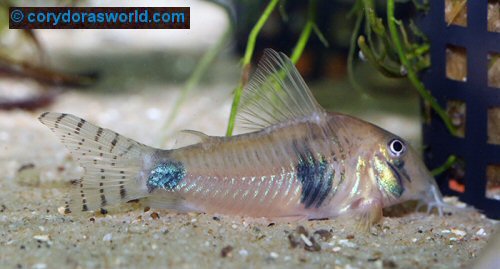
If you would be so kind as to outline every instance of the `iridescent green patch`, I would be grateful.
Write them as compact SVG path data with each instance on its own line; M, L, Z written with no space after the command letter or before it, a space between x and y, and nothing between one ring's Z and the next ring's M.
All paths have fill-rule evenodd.
M173 161L169 162L161 163L151 170L148 178L147 185L148 191L151 192L158 188L171 191L182 181L186 174L186 170L181 162L176 162Z
M401 180L401 177L396 167L394 167L391 163L387 162L375 157L373 162L375 174L377 178L378 183L381 188L395 197L398 198L401 196L404 190Z

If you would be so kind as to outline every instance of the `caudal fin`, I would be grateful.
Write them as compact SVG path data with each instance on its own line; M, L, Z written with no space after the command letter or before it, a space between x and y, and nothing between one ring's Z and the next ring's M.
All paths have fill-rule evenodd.
M144 197L148 195L147 190L142 183L140 174L143 169L145 157L151 156L154 149L139 143L110 130L93 125L85 120L69 114L46 112L39 117L40 121L51 129L61 140L66 147L70 150L72 155L85 170L83 177L77 183L70 201L67 205L67 211L73 212L93 210L114 204Z

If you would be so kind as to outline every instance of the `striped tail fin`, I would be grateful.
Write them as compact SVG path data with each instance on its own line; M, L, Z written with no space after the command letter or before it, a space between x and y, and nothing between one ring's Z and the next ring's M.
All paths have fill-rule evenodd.
M149 194L141 177L141 172L144 168L144 163L153 154L154 149L118 134L110 130L93 125L85 120L69 114L46 112L39 117L40 121L47 126L60 138L62 142L71 152L73 156L85 170L83 177L77 182L70 201L66 206L66 212L73 212L95 210L106 206L144 197Z

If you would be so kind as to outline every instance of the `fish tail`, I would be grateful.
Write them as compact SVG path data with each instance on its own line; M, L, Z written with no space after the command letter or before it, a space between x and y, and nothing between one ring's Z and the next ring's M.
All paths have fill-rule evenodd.
M144 145L110 130L93 125L85 120L69 114L46 112L39 117L40 121L51 129L60 139L65 146L70 150L72 155L85 170L83 177L75 182L76 188L74 188L69 202L66 203L66 213L73 212L96 210L107 206L145 197L149 194L141 175L145 165L152 155L155 149Z

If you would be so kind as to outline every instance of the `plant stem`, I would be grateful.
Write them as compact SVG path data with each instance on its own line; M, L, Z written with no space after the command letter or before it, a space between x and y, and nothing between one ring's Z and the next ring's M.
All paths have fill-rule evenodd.
M234 129L235 121L238 107L242 93L243 89L247 82L251 59L253 54L256 42L257 37L260 31L268 19L280 0L271 0L261 16L255 25L252 29L249 35L245 52L242 62L243 67L242 76L240 81L234 92L234 96L229 119L226 134L226 136L231 136Z
M351 84L353 88L357 90L363 98L369 98L368 94L364 91L361 85L359 85L354 76L354 54L355 54L358 36L360 30L361 24L363 17L363 7L361 1L363 0L358 0L355 5L357 5L352 9L351 14L356 15L356 19L355 23L354 28L351 35L350 44L348 55L347 63L348 77Z
M457 160L456 156L454 155L450 155L444 164L439 167L436 168L431 171L432 176L436 176L441 174L451 167Z
M452 124L450 119L444 109L438 104L436 100L431 94L425 87L421 81L419 80L417 75L413 68L410 64L403 49L396 24L396 20L394 16L394 11L395 7L394 0L387 0L387 21L391 37L400 59L402 64L406 69L408 77L410 81L414 86L417 90L423 99L427 101L436 112L443 121L446 126L448 130L452 135L456 135L456 131L454 126Z
M293 63L296 64L300 58L307 43L309 39L311 33L315 24L315 12L317 4L317 0L310 0L310 2L308 12L308 18L295 47L294 48L292 54L290 58Z
M401 74L400 70L387 64L384 64L384 62L383 58L381 59L377 59L370 47L366 44L365 39L363 35L360 35L358 39L358 45L363 54L368 62L372 64L379 72L388 77L397 78L401 78L405 76Z

